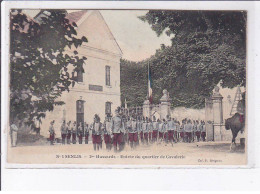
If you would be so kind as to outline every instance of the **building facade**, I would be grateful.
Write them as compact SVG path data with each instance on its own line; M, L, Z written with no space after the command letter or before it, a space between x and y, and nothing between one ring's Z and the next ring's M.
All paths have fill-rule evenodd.
M93 122L94 115L98 114L103 122L106 113L110 113L114 114L114 110L121 105L120 98L120 59L122 55L122 52L110 30L101 14L98 10L84 10L82 11L77 11L69 13L67 17L71 22L75 22L77 25L77 36L80 37L84 36L88 39L88 43L83 43L81 47L77 48L78 56L85 56L87 59L84 65L84 72L77 72L77 83L72 87L71 87L69 92L64 92L60 98L65 104L61 106L55 106L54 110L46 113L46 118L42 121L41 132L42 135L48 135L48 131L49 125L52 120L55 120L55 126L57 133L60 129L60 127L63 120L68 121L86 122L89 123ZM70 54L75 48L67 49L67 53Z

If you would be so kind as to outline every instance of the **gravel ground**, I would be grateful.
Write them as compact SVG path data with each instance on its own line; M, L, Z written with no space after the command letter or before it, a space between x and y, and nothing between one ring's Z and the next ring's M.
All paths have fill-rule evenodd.
M91 165L98 165L102 164L115 165L165 165L182 165L247 165L247 154L238 150L234 151L230 151L230 142L199 142L187 143L179 142L172 145L168 144L139 145L136 149L132 150L127 144L123 151L115 153L113 150L107 151L103 143L103 149L98 151L94 151L92 143L86 144L76 144L66 145L56 144L52 146L48 144L46 139L43 145L10 147L8 149L8 163L25 164L81 164L85 167L91 167ZM78 165L73 165L70 167L75 167Z

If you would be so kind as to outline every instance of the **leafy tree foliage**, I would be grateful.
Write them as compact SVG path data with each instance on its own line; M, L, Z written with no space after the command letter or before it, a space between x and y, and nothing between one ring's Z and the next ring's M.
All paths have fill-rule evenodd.
M141 62L142 66L146 67L149 61L151 68L153 83L153 91L155 102L159 102L163 89L167 89L172 97L172 104L175 106L183 106L187 107L200 108L204 106L204 99L210 95L215 85L220 83L222 87L232 88L238 85L246 86L246 12L234 11L164 11L153 10L148 12L145 16L140 17L140 19L150 24L152 29L160 36L163 32L172 37L172 46L166 46L162 45L160 49L155 52L157 53L148 60ZM141 86L138 82L139 88L146 89L146 85ZM139 104L136 100L134 104Z
M66 16L66 11L62 10L45 10L43 15L36 20L27 17L21 10L12 10L10 14L10 101L10 113L11 119L17 118L24 121L28 124L32 123L33 118L40 119L45 116L45 111L52 111L54 106L63 104L64 102L58 100L63 91L69 91L69 87L76 82L73 73L83 69L83 64L86 57L79 57L76 48L87 41L86 37L77 38L76 23L70 23ZM75 48L75 52L68 56L65 51L70 48ZM70 65L72 68L72 72L68 70Z
M143 102L147 95L147 69L145 69L144 65L140 63L133 62L123 59L121 59L120 64L120 76L121 84L120 82L121 96L121 100L122 104L124 104L126 98L128 106L137 106L142 105Z

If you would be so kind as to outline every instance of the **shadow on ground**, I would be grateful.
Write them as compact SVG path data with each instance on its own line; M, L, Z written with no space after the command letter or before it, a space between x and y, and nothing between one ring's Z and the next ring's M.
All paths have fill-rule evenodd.
M48 145L48 142L46 138L40 135L38 135L34 133L32 133L28 131L22 131L18 132L18 137L17 146L27 146L44 145Z
M243 148L239 145L238 145L235 147L231 149L230 150L230 145L232 144L228 143L220 143L218 144L197 144L196 146L201 149L204 149L208 151L217 152L228 152L243 153L245 152Z

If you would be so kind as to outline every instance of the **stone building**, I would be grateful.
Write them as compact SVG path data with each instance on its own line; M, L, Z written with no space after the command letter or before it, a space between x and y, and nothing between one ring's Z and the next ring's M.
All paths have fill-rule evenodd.
M46 118L42 121L41 132L42 135L47 135L50 121L55 120L55 126L58 137L62 120L82 122L86 121L88 123L93 122L94 114L98 114L103 122L106 113L113 113L116 108L121 105L120 98L120 59L122 55L122 52L114 37L101 14L98 10L83 10L68 13L67 17L70 22L75 22L77 25L77 33L78 37L86 36L88 40L88 43L83 43L83 45L76 49L80 56L85 56L87 59L84 65L84 72L77 72L77 82L74 87L70 87L70 92L64 92L60 98L65 104L61 106L56 106L52 112L46 112ZM66 50L68 54L74 50L74 48ZM40 17L39 13L36 17Z

